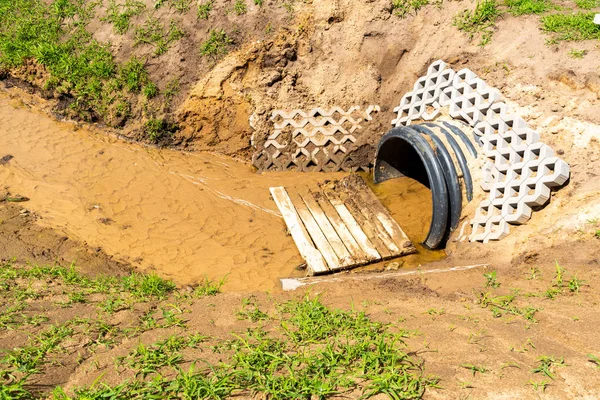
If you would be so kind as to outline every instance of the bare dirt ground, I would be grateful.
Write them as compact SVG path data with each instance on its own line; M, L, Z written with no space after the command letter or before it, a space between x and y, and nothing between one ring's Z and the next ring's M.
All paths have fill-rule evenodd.
M210 342L185 351L175 364L185 369L195 360L217 361L223 357L211 352L212 346L258 326L270 330L261 317L254 323L249 312L259 310L276 318L277 305L292 299L320 295L323 303L332 308L363 311L371 320L394 324L407 331L406 350L423 364L423 375L439 377L438 387L425 390L425 398L455 399L472 398L596 398L600 390L598 383L599 366L594 357L600 356L596 330L599 320L597 309L600 299L597 288L600 284L597 253L598 239L582 231L562 244L541 248L530 242L523 245L524 254L507 261L492 256L484 259L490 265L463 271L428 273L432 269L447 267L448 261L422 267L418 275L378 278L365 274L364 279L322 283L296 292L248 295L225 293L207 297L190 296L194 289L185 289L162 300L149 300L111 307L115 295L101 293L88 295L82 300L75 300L70 293L84 293L54 277L38 283L17 280L17 288L25 293L26 308L20 312L21 318L48 318L34 324L3 319L0 344L6 355L12 349L25 345L53 324L57 326L79 318L92 318L79 333L50 353L39 374L33 375L26 387L41 395L58 385L68 392L78 387L89 387L99 380L109 385L116 385L134 377L135 369L115 360L139 357L139 343L150 345L173 336L180 337L196 334L211 337ZM104 255L38 226L16 204L1 203L0 259L16 257L15 267L22 268L26 260L43 264L77 258L78 270L85 275L123 275L128 271ZM155 314L156 324L147 326L147 314ZM359 393L350 392L339 398L358 397ZM450 257L454 263L466 263L465 259ZM3 300L6 318L10 306ZM108 325L101 328L94 318ZM171 376L166 366L162 373Z

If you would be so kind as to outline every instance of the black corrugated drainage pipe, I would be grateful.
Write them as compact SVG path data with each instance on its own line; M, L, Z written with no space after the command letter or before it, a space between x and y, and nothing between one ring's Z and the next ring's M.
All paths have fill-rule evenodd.
M456 125L445 122L429 123L394 128L383 136L378 146L374 170L374 182L379 183L389 179L405 176L415 179L431 190L433 209L429 231L422 244L429 249L435 249L443 246L452 232L458 227L463 205L463 194L467 202L473 199L473 179L467 162L477 156L477 151L469 137Z

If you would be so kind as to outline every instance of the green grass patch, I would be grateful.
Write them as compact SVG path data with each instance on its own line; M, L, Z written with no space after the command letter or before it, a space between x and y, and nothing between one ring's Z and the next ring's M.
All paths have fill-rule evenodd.
M600 8L600 0L575 0L575 2L578 8L587 10L591 10L596 8Z
M173 0L170 4L170 6L180 13L183 14L187 13L190 9L192 1L190 0Z
M540 14L545 12L554 7L552 5L548 0L505 0L505 3L510 13L516 16L532 14Z
M167 52L172 43L181 39L185 34L185 33L174 20L171 20L168 28L165 28L161 22L156 17L150 16L144 24L136 28L134 35L134 46L145 44L151 45L155 47L154 55L159 56Z
M403 18L404 17L410 14L415 14L423 7L432 3L432 1L428 0L392 0L391 6L391 10L393 14L397 15ZM437 0L434 2L438 5L441 5L441 0Z
M237 15L242 15L247 13L247 6L245 2L245 0L235 0L235 2L233 8L233 12Z
M362 311L348 311L327 307L319 297L308 296L274 305L275 311L270 314L260 310L261 306L255 296L244 300L242 310L247 321L245 330L233 334L228 338L210 338L199 333L189 334L176 333L149 344L142 342L129 348L125 356L116 359L110 384L101 382L105 374L99 372L97 381L88 387L77 388L68 392L58 386L52 393L53 399L100 399L193 398L222 399L238 395L274 399L310 399L344 395L368 397L379 395L405 399L421 398L428 387L437 387L438 378L423 375L423 362L406 347L405 339L413 334L394 325L373 321ZM90 313L91 304L82 305L81 315L59 325L46 324L29 337L25 344L6 353L0 362L1 398L19 399L46 398L48 393L30 393L31 384L40 380L33 375L51 374L54 363L92 363L101 348L109 349L129 338L138 336L145 331L178 327L174 332L183 332L187 325L181 316L190 311L181 308L179 301L193 302L194 294L176 294L175 285L154 275L133 274L123 277L88 277L81 275L75 267L47 266L18 266L4 262L0 267L0 286L8 292L5 302L17 304L9 298L35 281L36 295L51 298L57 294L66 295L74 301L83 299L98 306L103 312L112 313L129 305L149 301L141 315L139 306L128 312L139 314L129 323L112 325L104 313ZM78 360L65 361L67 343L80 343ZM203 295L217 294L223 281L215 283L206 279L202 286ZM26 312L22 301L12 312ZM103 293L102 297L86 296L92 293Z
M580 12L573 14L554 14L541 17L542 30L555 34L553 40L558 41L562 40L567 41L575 41L596 39L600 39L600 25L596 25L593 21L595 13L584 13Z
M471 40L476 36L482 35L479 44L482 46L486 45L491 39L494 32L496 20L502 15L495 0L484 0L477 3L476 7L473 11L469 10L465 10L454 17L454 25L460 30L468 34Z
M136 379L113 385L96 384L88 388L76 389L73 398L62 394L56 399L137 398L199 398L222 399L238 395L253 395L273 399L298 399L325 398L357 390L365 398L381 394L397 399L421 398L427 388L437 385L438 379L423 376L420 362L409 355L404 343L407 332L396 329L389 325L371 321L363 312L335 310L325 306L318 298L305 297L301 300L290 301L280 305L277 319L268 319L281 322L269 329L260 325L240 334L234 334L232 340L218 341L211 348L224 360L216 364L194 363L187 370L179 367L184 361L183 350L209 339L201 336L188 338L173 336L151 345L140 345L120 361L136 372ZM170 370L176 374L166 374Z
M116 33L120 34L124 34L129 30L131 18L141 14L146 8L145 3L137 0L126 0L124 4L118 4L115 0L111 0L108 5L106 15L102 20L112 23Z
M195 287L193 293L195 297L214 296L220 293L222 286L226 283L227 275L219 281L210 280L206 277Z
M197 11L197 18L200 20L208 20L213 7L213 1L211 0L208 0L201 2L198 4Z
M114 292L120 293L125 292L139 300L160 299L175 291L176 287L172 281L166 280L154 274L142 274L133 272L129 275L122 277L103 276L92 278L82 275L75 266L65 267L56 265L52 266L33 266L29 268L15 267L10 261L0 265L0 284L4 287L9 288L16 297L19 291L18 279L56 279L68 286L73 286L82 289L88 289L88 293L102 293L106 294Z
M201 44L200 49L200 54L203 56L208 56L214 58L220 57L228 52L228 48L233 42L224 30L220 29L221 30L211 30L209 38L205 42Z
M144 131L147 137L153 142L157 142L163 139L171 136L177 129L176 125L169 123L166 119L162 118L154 118L154 117L147 120L144 126Z
M588 53L586 52L588 51L584 50L573 49L569 51L569 55L571 58L578 59L582 59Z
M48 3L41 0L7 0L0 2L0 66L8 70L19 68L32 59L49 73L49 77L44 84L46 88L69 96L74 99L69 110L78 117L91 122L100 119L112 126L119 126L129 111L128 91L137 93L145 82L135 83L129 80L132 65L144 69L139 60L134 58L125 64L116 63L107 43L97 42L85 28L94 15L96 3L82 0L55 0ZM147 81L147 73L137 70L137 77ZM119 29L125 29L125 22L117 22ZM128 3L133 9L137 9L135 3Z

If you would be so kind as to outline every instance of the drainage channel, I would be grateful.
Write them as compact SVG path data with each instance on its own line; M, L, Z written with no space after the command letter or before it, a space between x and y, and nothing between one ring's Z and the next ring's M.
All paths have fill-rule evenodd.
M269 193L269 187L308 185L328 179L342 178L346 173L305 173L273 172L258 174L248 165L226 157L204 153L192 154L168 150L150 149L80 128L76 130L72 124L58 122L9 98L6 94L0 94L0 157L9 154L14 158L0 167L0 180L12 193L27 196L31 200L21 204L39 216L38 223L52 228L68 236L99 248L142 271L154 271L181 284L193 284L207 277L216 280L228 275L225 290L245 292L260 290L272 290L280 287L278 279L284 277L304 276L295 267L303 262ZM377 185L375 191L380 199L403 225L415 243L421 239L421 221L430 217L420 205L420 197L430 198L428 189L408 178L403 182L396 180ZM415 266L443 257L443 253L420 248L419 254L402 258L399 262ZM395 204L399 203L397 196L410 197L414 208L405 204L394 211Z

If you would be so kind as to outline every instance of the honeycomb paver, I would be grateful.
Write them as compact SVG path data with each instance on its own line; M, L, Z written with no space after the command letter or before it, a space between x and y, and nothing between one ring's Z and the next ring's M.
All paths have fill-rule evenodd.
M392 126L405 126L417 121L431 121L439 116L442 108L446 107L450 116L456 120L463 121L473 128L473 138L482 148L482 153L486 159L481 170L480 186L487 195L480 203L471 222L472 228L471 241L487 242L501 239L509 233L509 224L517 225L526 223L531 217L533 208L545 205L550 200L550 189L564 184L569 178L570 170L568 164L556 156L551 148L540 141L540 135L534 130L503 101L500 92L489 85L468 68L455 71L439 59L431 64L426 75L417 79L412 91L405 94L394 111L397 115L392 121Z

